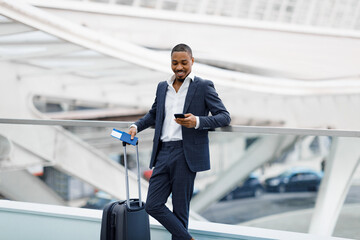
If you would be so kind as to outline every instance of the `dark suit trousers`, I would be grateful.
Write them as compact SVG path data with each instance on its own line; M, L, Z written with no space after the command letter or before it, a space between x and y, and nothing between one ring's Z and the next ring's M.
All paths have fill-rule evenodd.
M149 182L148 194L146 204L146 211L163 225L172 235L172 240L190 240L191 236L188 232L188 228L189 208L194 186L194 180L197 173L190 171L190 170L186 162L181 141L177 141L175 142L163 143L157 156L154 170ZM165 205L170 194L172 194L173 211L170 211Z

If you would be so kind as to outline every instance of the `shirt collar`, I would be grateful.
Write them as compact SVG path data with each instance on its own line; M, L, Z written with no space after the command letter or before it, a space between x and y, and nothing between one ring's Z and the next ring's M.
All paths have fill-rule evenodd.
M188 79L189 79L189 82L194 81L195 76L192 71L191 73L190 71L190 73L186 78L184 82ZM172 75L170 79L169 78L167 82L169 86L173 86L172 85L175 79L175 75Z

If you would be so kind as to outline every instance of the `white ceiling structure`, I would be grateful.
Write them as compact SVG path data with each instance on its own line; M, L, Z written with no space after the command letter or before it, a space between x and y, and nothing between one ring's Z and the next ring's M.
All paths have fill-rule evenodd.
M350 28L356 29L359 16L359 4L349 1L337 1L336 5L329 1L305 1L261 1L253 0L249 1L237 0L223 1L166 1L162 0L148 1L105 1L95 0L91 1L57 0L28 0L27 2L39 7L46 11L101 33L115 37L120 41L125 41L153 49L168 50L178 42L184 42L193 46L195 58L207 62L221 62L224 67L241 66L243 71L265 76L305 80L319 80L340 79L356 77L359 73L357 67L352 63L358 59L359 52L358 47L359 32ZM228 14L228 9L244 13L233 16ZM297 19L309 20L302 24ZM212 7L220 11L212 13ZM176 7L168 8L170 2ZM213 73L208 76L213 78L217 76ZM257 91L266 91L257 86ZM240 78L250 78L246 74ZM338 23L330 25L324 23ZM259 19L255 16L264 16ZM321 13L332 10L326 14ZM222 78L226 77L221 73Z
M116 38L110 34L102 33L78 25L75 20L82 17L82 11L70 12L66 19L54 15L59 8L51 13L45 12L19 1L1 1L1 9L2 15L0 29L0 55L2 63L31 67L31 73L18 73L22 79L37 79L39 84L30 91L42 95L103 103L107 106L124 106L148 109L153 101L157 82L164 80L170 75L169 51L156 51L143 47L137 42L132 42L125 37L141 32L138 27L143 26L153 29L168 29L162 26L155 28L150 25L158 19L166 17L166 13L159 12L152 21L145 19L149 26L139 23L135 29L131 24L127 31L133 30L134 34L124 34L124 40ZM310 56L300 60L311 59L320 65L318 72L343 72L348 68L348 74L342 73L331 78L318 80L300 80L282 77L269 77L227 70L196 63L194 69L196 74L214 81L220 95L233 116L233 124L280 125L292 127L312 127L357 128L360 117L352 111L359 104L360 82L357 71L360 45L358 33L325 32L313 33L314 29L308 31L275 27L273 32L270 25L262 29L257 26L246 25L234 22L230 26L226 19L218 23L214 18L197 18L199 25L193 24L195 30L204 25L203 21L207 21L207 34L213 33L211 26L218 28L220 24L227 31L234 29L228 35L216 34L225 37L229 40L218 43L231 49L220 48L223 60L229 61L235 58L230 49L237 51L237 41L237 37L243 37L252 31L258 33L260 37L267 37L269 33L279 40L277 44L284 44L289 38L296 39L299 44L303 40L315 49L322 49L322 53L334 51L328 55ZM253 53L254 58L269 54L271 63L281 60L290 62L304 54L303 49L296 51L296 43L287 57L279 52L280 56L264 51L259 51L258 46L273 50L274 46L263 45L245 45L246 52ZM117 17L133 18L136 12L141 15L146 10L133 10L111 7L115 12L128 11ZM215 52L193 51L199 53L203 62L220 56L208 45L202 43ZM175 16L172 23L182 29L184 21L178 21ZM81 19L106 19L107 14L93 18L89 17ZM52 84L45 86L39 82L51 79ZM336 67L339 62L345 62L345 70L342 66ZM87 3L92 9L96 7L95 3ZM262 68L267 68L266 61L262 61ZM71 6L70 1L62 1L69 3L62 6ZM326 65L321 61L328 59ZM188 19L191 23L197 19ZM49 5L57 1L49 1ZM156 32L148 38L156 36ZM327 44L321 46L322 41ZM137 39L146 39L144 36Z

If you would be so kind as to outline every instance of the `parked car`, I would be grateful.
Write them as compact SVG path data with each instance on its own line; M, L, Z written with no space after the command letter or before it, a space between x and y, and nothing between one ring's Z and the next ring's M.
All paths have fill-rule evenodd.
M290 170L286 171L279 175L275 177L269 178L265 180L265 187L268 192L281 192L279 193L288 192L311 191L317 191L324 173L317 171L311 169L295 168Z
M242 184L238 186L229 193L224 197L220 200L222 201L236 199L248 197L258 197L262 195L264 191L264 188L257 176L255 174L251 174Z
M100 191L99 191L92 197L88 199L88 200L84 206L82 206L82 208L97 209L103 209L105 206L107 204L114 201L118 201L115 199L111 198L111 196L104 192Z

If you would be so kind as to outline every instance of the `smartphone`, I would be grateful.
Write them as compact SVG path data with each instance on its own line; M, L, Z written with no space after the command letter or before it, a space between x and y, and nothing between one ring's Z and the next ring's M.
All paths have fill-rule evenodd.
M186 118L184 114L174 114L175 118Z

